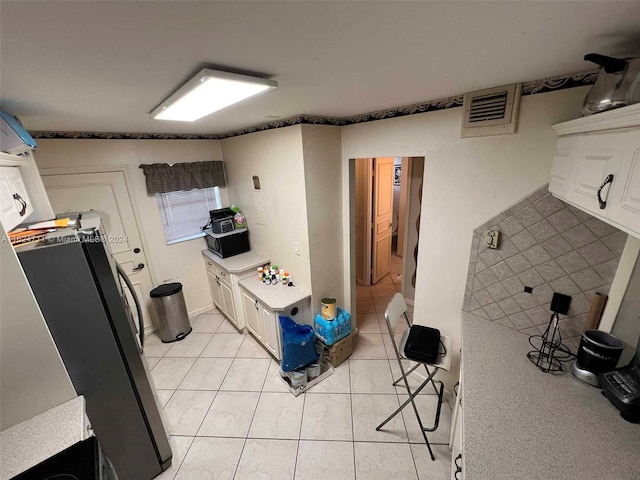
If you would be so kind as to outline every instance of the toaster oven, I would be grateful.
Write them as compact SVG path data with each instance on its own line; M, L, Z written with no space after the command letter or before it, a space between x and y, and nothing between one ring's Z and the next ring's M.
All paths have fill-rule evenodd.
M211 210L210 213L210 227L213 233L217 234L221 234L226 233L233 231L235 227L233 219L235 214L230 208L221 208L223 209Z

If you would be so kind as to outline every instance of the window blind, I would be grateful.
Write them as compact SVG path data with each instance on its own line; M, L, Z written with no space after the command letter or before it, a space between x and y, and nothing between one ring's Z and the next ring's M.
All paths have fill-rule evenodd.
M217 187L195 189L187 191L178 191L155 194L163 226L165 237L167 244L171 244L204 236L204 232L200 229L209 222L209 211L218 208L215 200Z

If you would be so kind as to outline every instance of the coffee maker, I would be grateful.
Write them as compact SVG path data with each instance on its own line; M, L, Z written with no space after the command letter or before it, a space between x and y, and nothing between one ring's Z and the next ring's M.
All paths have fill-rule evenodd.
M640 340L635 354L629 364L621 368L605 373L598 374L598 377L603 393L609 400L621 413L622 418L632 423L640 423Z

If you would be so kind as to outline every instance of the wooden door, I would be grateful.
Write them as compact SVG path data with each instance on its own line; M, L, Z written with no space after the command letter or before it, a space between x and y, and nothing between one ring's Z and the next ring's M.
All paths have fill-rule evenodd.
M571 187L567 194L567 200L586 209L594 214L602 217L606 216L606 209L600 209L597 194L601 186L609 174L617 174L618 168L627 136L626 132L595 134L578 138L577 157L574 164ZM611 197L612 190L616 188L616 180L615 176L613 182L602 189L601 196L606 199Z
M393 197L394 158L374 158L373 227L372 254L372 280L374 284L390 272L392 232Z
M367 286L371 284L371 274L372 208L372 200L373 158L355 159L355 190L356 210L355 221L356 237L355 241L356 263L356 282L361 285Z
M609 196L609 200L607 204L607 217L611 220L619 224L624 225L640 235L640 131L634 131L629 133L624 153L619 166L617 177L614 181L616 185Z
M103 224L112 256L116 262L120 264L133 285L137 297L141 304L145 329L153 327L149 293L153 287L147 261L141 240L140 230L136 221L125 177L122 171L101 172L97 173L47 174L46 169L42 171L42 179L54 211L58 213L85 211L93 209L99 213ZM125 285L123 285L137 329L138 321L137 314L132 297Z

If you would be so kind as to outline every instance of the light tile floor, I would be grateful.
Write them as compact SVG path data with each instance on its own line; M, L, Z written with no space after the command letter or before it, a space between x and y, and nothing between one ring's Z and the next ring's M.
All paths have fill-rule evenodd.
M420 434L415 416L408 409L391 421L383 431L377 433L374 427L396 408L406 393L391 386L393 373L399 370L390 347L389 336L381 329L379 307L373 304L374 312L358 319L361 331L353 356L338 367L332 375L302 395L295 397L287 391L278 374L279 366L250 335L238 332L216 309L192 320L194 332L176 344L162 344L155 334L147 339L145 350L169 432L174 457L171 468L156 478L161 479L198 480L202 479L241 480L249 479L296 480L356 479L361 480L444 480L449 478L451 457L448 442L451 413L449 404L443 405L440 427L430 438L437 461L432 462ZM434 395L421 395L418 405L426 424L434 417Z

